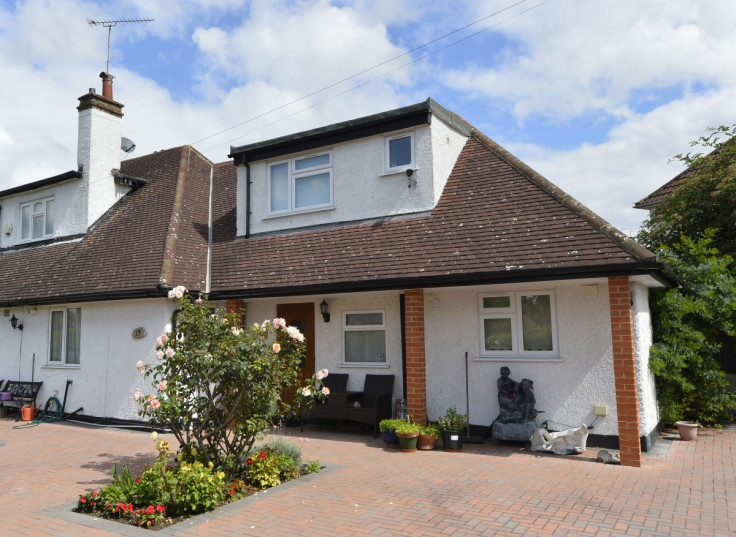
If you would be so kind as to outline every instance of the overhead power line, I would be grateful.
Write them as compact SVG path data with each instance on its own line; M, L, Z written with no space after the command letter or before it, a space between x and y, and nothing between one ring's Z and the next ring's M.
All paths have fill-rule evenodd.
M454 30L433 39L392 58L391 58L294 100L252 117L244 121L193 142L191 146L205 141L247 124L305 100L318 94L351 80L433 44L498 15L530 0L520 0L495 12ZM424 59L474 37L509 20L526 13L550 1L544 0L537 4L496 23L455 41L443 47L427 53L396 68L376 76L366 81L321 101L311 105L252 131L212 147L206 151L236 140L279 122L359 88Z

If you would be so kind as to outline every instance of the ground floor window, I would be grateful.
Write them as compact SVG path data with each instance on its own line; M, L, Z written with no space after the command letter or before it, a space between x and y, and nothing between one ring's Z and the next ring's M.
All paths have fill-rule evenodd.
M51 310L50 326L49 363L54 364L64 364L75 365L80 363L81 319L81 308L67 308L69 309Z
M556 318L554 293L550 291L528 292L518 292L498 293L481 295L479 301L481 344L481 355L489 357L496 356L543 356L550 357L558 355Z
M383 311L363 311L359 312L343 312L343 359L345 363L386 363L386 344L385 315Z

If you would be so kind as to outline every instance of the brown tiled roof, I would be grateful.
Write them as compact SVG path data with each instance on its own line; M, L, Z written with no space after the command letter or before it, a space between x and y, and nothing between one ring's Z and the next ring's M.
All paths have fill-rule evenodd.
M438 204L429 215L260 236L243 239L215 241L212 274L213 297L258 296L371 289L409 288L413 286L446 285L631 273L656 270L653 254L627 237L533 171L479 132L473 131L454 168ZM224 180L228 200L224 200L222 183L215 190L216 219L232 220L234 211L234 176Z
M641 200L635 203L633 207L640 209L649 209L670 197L675 190L688 179L694 175L695 171L692 169L687 169Z
M184 285L191 289L204 289L206 270L208 231L207 211L209 198L210 162L190 146L184 146L125 161L121 167L123 174L148 179L148 184L130 193L113 206L82 239L48 246L0 252L0 273L10 275L0 280L0 304L30 304L164 295L167 285Z

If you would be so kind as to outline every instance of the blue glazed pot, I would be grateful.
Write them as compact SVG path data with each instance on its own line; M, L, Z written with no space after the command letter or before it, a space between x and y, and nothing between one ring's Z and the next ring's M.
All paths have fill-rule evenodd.
M397 448L399 447L399 443L397 435L394 431L384 431L382 434L382 438L388 447Z

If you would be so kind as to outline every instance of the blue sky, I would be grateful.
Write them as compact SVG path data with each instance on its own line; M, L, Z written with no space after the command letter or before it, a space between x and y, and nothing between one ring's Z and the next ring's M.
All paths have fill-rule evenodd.
M230 147L420 102L430 96L467 120L581 202L624 231L634 232L646 215L631 205L681 171L677 164L667 162L711 126L736 123L736 2L725 0L608 0L376 1L119 0L110 1L44 0L0 1L0 190L76 169L76 100L91 87L99 88L107 52L107 29L89 26L85 20L153 18L154 22L117 25L112 32L111 73L115 75L114 98L124 104L123 135L136 141L135 156L191 142L215 162L225 161Z

